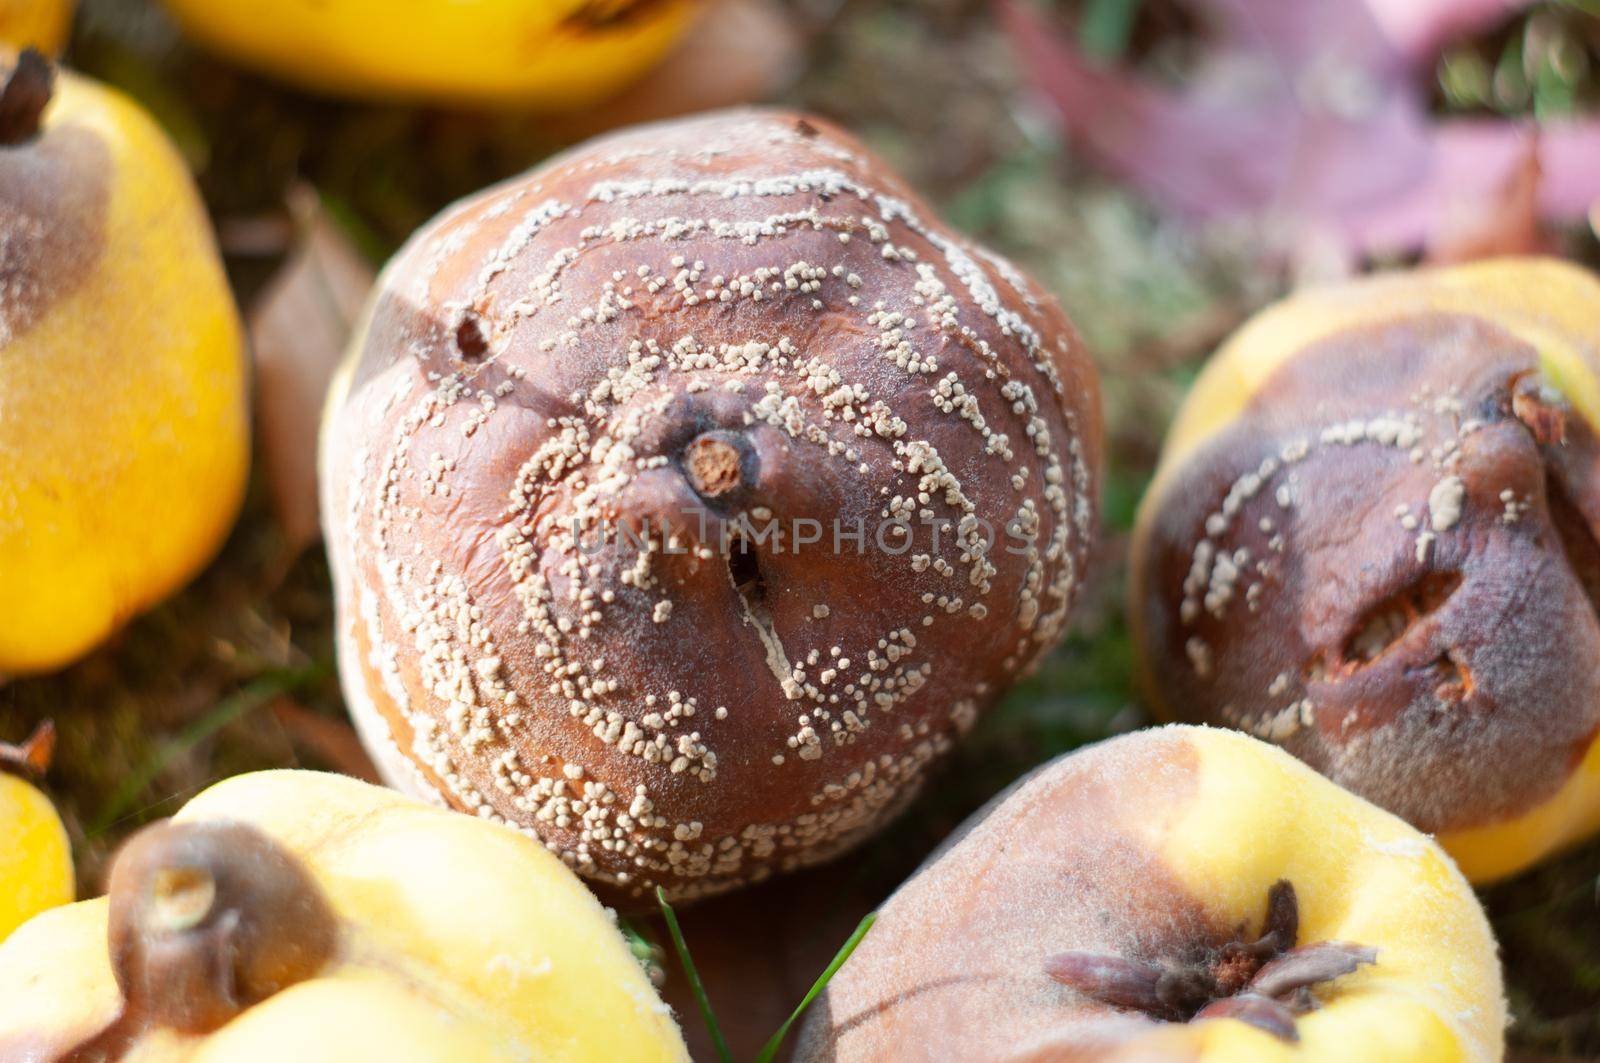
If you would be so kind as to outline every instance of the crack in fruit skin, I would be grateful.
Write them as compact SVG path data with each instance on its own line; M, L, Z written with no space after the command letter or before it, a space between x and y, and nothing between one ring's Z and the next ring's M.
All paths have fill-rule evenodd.
M914 793L926 769L1001 691L1055 642L1076 597L1093 532L1100 410L1092 367L1060 309L1012 267L952 235L864 149L830 127L781 114L735 112L629 132L594 143L446 213L391 264L367 336L356 343L349 396L332 404L323 457L345 660L358 720L391 775L444 802L534 832L612 896L645 901L658 883L676 899L700 896L839 853L877 827ZM456 357L463 321L482 332L481 357ZM831 540L834 523L860 543Z
M1451 840L1531 817L1520 841L1500 830L1497 855L1476 844L1468 875L1501 875L1600 826L1600 807L1589 761L1600 727L1600 682L1569 662L1600 654L1590 562L1600 506L1592 491L1600 450L1589 416L1596 377L1587 336L1600 324L1600 286L1577 269L1539 262L1511 261L1376 281L1296 298L1240 332L1196 386L1196 403L1212 396L1223 377L1249 381L1222 421L1186 408L1137 524L1131 604L1146 684L1160 711L1245 729L1280 744L1348 788Z
M1171 1022L1230 1016L1260 1028L1286 1041L1299 1041L1294 1018L1317 1007L1310 988L1338 978L1376 960L1376 949L1330 941L1297 947L1299 917L1296 895L1289 880L1280 880L1269 890L1262 934L1252 942L1239 939L1207 950L1199 959L1147 962L1088 952L1067 952L1047 958L1044 968L1051 977L1091 998L1114 1007L1134 1009Z

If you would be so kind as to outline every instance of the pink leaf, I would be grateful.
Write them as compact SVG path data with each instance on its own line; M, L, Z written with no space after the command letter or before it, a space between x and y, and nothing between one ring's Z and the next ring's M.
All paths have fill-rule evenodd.
M1276 218L1296 245L1332 247L1343 260L1375 251L1404 251L1475 228L1507 205L1537 151L1538 183L1532 194L1541 219L1578 220L1600 194L1600 122L1550 126L1537 133L1520 123L1501 121L1432 121L1412 66L1365 4L1339 0L1206 0L1204 10L1212 15L1215 47L1185 90L1157 86L1131 71L1096 64L1018 0L996 0L1002 23L1039 90L1053 104L1069 137L1093 159L1169 210L1198 218L1253 216Z

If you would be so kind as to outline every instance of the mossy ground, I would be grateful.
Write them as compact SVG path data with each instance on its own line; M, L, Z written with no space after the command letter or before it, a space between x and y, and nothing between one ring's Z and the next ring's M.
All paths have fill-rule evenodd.
M1058 293L1093 345L1104 375L1110 439L1105 531L1095 576L1068 642L985 721L914 809L881 839L844 863L685 912L685 928L736 1048L760 1044L859 918L963 817L1029 767L1062 751L1148 722L1138 701L1120 597L1126 536L1169 417L1198 364L1221 334L1285 287L1285 276L1253 255L1248 231L1197 232L1163 220L1116 184L1073 161L1015 85L1016 67L980 0L795 0L800 19L813 30L806 72L786 97L844 122L876 146L959 225L1011 255ZM36 720L55 718L62 736L50 783L74 836L84 892L98 890L109 853L136 826L170 812L209 782L245 770L277 766L354 767L334 671L327 565L318 547L293 559L274 525L258 473L244 516L220 558L188 590L127 628L114 642L63 674L0 686L0 738L18 740ZM141 99L170 131L194 167L221 229L242 303L246 306L279 257L229 233L260 232L259 219L280 217L286 191L297 178L309 181L362 249L377 262L449 200L534 164L561 141L536 119L341 104L295 94L191 52L146 0L85 0L69 61ZM1600 842L1483 894L1502 944L1515 1020L1511 1044L1528 1059L1600 1058ZM1591 235L1571 233L1567 249L1593 264L1600 256ZM687 1030L696 1025L693 1008L671 986ZM1575 96L1593 99L1592 79Z

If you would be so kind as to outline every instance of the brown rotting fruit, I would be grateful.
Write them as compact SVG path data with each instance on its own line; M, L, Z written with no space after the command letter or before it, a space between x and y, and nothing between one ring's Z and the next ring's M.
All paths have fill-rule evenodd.
M751 110L644 127L596 141L444 213L390 264L324 431L325 521L336 573L345 682L360 727L390 780L436 800L534 832L612 900L647 904L657 883L678 901L836 855L880 826L915 792L930 764L1057 640L1080 587L1095 522L1100 416L1094 369L1060 307L1011 265L954 234L862 145L820 119Z
M1600 545L1600 282L1576 267L1543 260L1507 260L1382 277L1295 296L1247 325L1213 360L1185 404L1141 513L1133 551L1132 612L1149 696L1163 716L1236 727L1276 742L1336 781L1436 835L1475 881L1502 877L1600 829Z

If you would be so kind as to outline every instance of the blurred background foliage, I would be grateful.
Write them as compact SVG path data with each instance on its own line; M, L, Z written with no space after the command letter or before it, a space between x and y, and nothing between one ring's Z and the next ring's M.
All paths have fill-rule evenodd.
M735 90L813 109L859 132L964 230L1018 260L1060 297L1090 343L1103 373L1109 437L1101 554L1070 639L985 720L919 802L886 836L842 864L685 912L685 925L714 995L744 992L754 1037L772 1028L854 923L966 815L1039 761L1146 722L1120 599L1126 536L1176 403L1215 343L1252 311L1303 279L1438 256L1451 240L1330 255L1316 235L1282 239L1283 218L1222 209L1203 218L1163 203L1073 135L1072 117L1050 91L1053 70L1017 47L1015 11L1048 29L1055 59L1181 93L1216 63L1213 18L1221 7L1258 8L1263 0L1061 0L1055 3L961 0L762 0L788 32ZM274 520L273 485L259 463L248 509L221 558L191 587L66 673L0 686L0 738L17 739L46 716L62 725L53 785L74 835L84 890L96 890L115 842L222 776L261 767L299 765L365 774L370 770L345 721L334 672L327 563ZM321 221L374 266L447 202L518 172L608 121L605 114L563 118L344 103L296 93L189 49L161 11L146 0L84 0L66 62L129 92L153 112L197 172L243 306L249 312L304 235L307 190ZM1458 0L1475 16L1464 30L1380 71L1407 80L1428 122L1586 123L1600 118L1600 0ZM1509 967L1514 1050L1527 1059L1600 1058L1600 845L1593 845L1485 894ZM1544 216L1511 186L1477 220L1491 249L1546 249L1600 265L1594 222ZM263 437L263 455L296 441ZM670 112L672 89L651 105ZM1447 0L1416 0L1449 13Z

